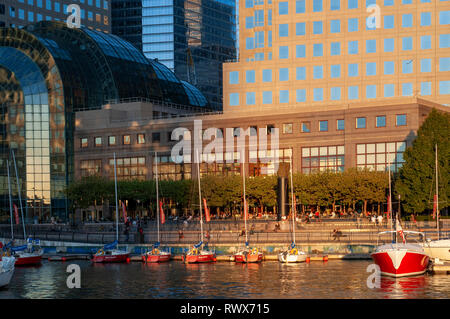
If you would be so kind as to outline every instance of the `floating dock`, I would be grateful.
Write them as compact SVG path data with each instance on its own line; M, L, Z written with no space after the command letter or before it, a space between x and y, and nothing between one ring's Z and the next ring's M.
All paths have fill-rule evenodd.
M450 274L450 262L445 262L435 263L433 262L432 270L433 274Z

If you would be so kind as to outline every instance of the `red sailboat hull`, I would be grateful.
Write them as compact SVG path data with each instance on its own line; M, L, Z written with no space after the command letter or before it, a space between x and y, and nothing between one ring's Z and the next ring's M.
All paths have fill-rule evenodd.
M22 257L16 256L15 266L19 266L36 265L40 264L42 260L42 255L34 255L36 256L32 256Z
M129 256L129 253L124 253L126 254L108 255L94 255L92 261L96 263L107 263L122 262L126 262Z
M261 262L263 258L263 254L262 253L259 253L255 254L245 254L247 255L242 254L238 254L234 255L235 259L235 262L248 263L254 263Z
M427 269L429 260L429 257L424 253L408 251L393 251L395 250L389 252L385 251L372 253L372 258L376 264L380 267L381 274L386 276L395 277L400 277L420 275L424 273Z
M204 255L187 255L182 257L183 262L188 263L207 263L216 261L214 254L208 254Z
M170 254L166 254L156 255L147 254L142 256L144 262L153 263L167 262L170 261L171 257L171 255Z

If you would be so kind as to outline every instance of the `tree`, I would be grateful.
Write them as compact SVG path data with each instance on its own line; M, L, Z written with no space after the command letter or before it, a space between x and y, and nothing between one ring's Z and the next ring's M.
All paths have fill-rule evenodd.
M450 127L450 114L441 112L433 109L418 130L417 137L413 142L412 147L408 147L404 153L404 158L405 162L396 177L395 186L395 192L401 195L404 210L409 213L419 213L431 208L435 185L435 146L437 143L438 151L439 181L439 204L441 209L448 206L448 200L450 189L448 186L449 182L449 171L450 149L449 137Z

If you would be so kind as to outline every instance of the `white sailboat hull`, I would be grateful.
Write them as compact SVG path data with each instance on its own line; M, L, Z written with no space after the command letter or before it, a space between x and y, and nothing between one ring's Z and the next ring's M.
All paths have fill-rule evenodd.
M287 252L283 252L283 253L278 254L278 258L279 262L286 263L296 263L305 262L307 257L307 255L303 252L298 252L298 254L291 254Z
M430 257L432 259L438 258L439 260L450 261L450 239L445 239L443 240L437 240L428 242L423 245L424 250Z
M2 259L0 262L0 288L8 285L13 275L14 271L15 258L13 257L2 257Z

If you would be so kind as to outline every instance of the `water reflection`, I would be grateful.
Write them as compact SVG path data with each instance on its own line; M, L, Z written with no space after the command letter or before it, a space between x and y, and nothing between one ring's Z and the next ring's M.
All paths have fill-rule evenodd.
M73 262L81 266L81 289L67 289L66 282L68 274L66 270L69 263L61 263L44 261L42 267L26 268L17 268L9 287L0 291L0 298L183 298L224 298L228 299L239 298L281 298L286 299L323 298L450 298L450 276L431 276L427 275L409 278L395 278L382 277L380 289L371 289L367 288L367 278L371 274L365 271L371 261L330 261L326 263L318 262L294 264L281 264L277 262L265 262L258 264L245 264L229 262L221 262L206 264L186 264L176 261L165 263L95 264L88 261Z

